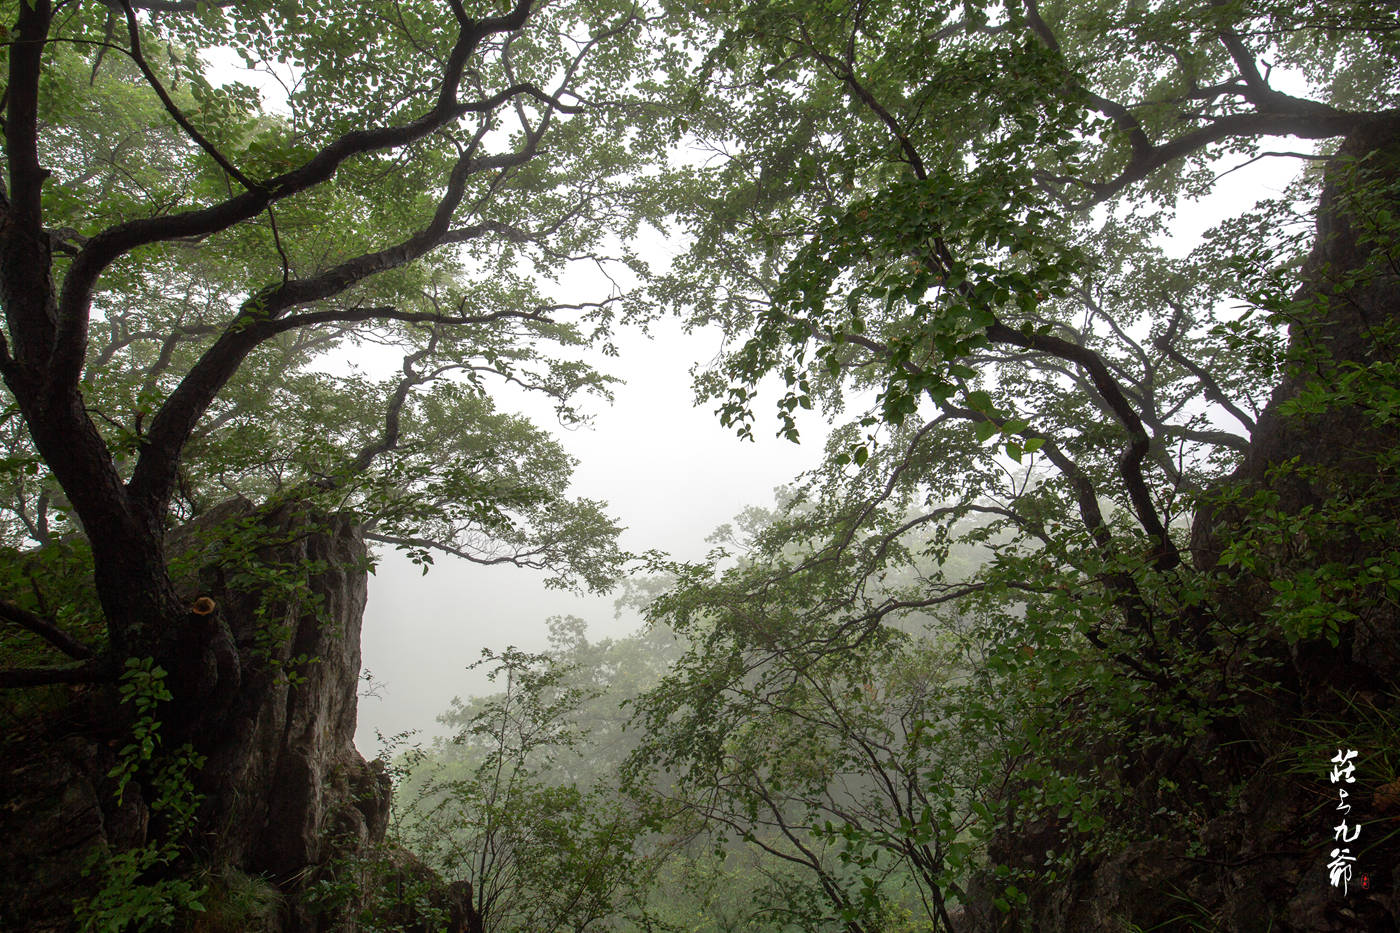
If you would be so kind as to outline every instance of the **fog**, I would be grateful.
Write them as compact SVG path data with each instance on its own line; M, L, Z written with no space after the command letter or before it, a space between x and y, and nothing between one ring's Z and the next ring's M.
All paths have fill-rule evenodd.
M616 402L594 401L585 406L596 416L591 427L561 429L546 401L510 390L493 395L500 408L522 412L553 433L578 461L570 495L604 500L623 527L622 546L635 554L655 547L683 560L702 557L709 548L704 538L747 505L771 503L774 489L817 464L827 431L824 422L809 414L800 421L801 445L774 436L773 395L757 404L756 442L740 441L732 430L721 427L712 402L696 408L689 369L694 362L711 360L720 347L720 334L712 331L686 335L678 322L670 318L651 325L651 339L632 328L615 334L619 357L592 359L599 368L627 381L614 387ZM547 643L546 621L551 615L572 614L587 621L590 640L629 634L641 624L633 611L616 618L615 596L584 596L545 588L546 573L506 565L484 566L441 556L427 575L396 551L386 550L370 583L362 640L363 669L371 672L374 684L362 686L356 744L370 758L381 750L376 736L418 729L417 741L446 733L435 719L455 697L491 691L483 670L465 671L485 647L541 650Z
M817 465L829 428L816 413L798 411L801 445L775 437L777 386L756 401L755 442L742 441L720 424L712 402L696 407L689 368L715 358L723 336L713 329L687 335L677 320L669 318L652 323L650 338L633 328L614 333L618 357L589 356L598 369L626 381L613 387L616 402L592 401L584 407L595 416L592 426L566 430L559 425L547 400L508 387L492 394L499 408L523 413L555 435L578 461L570 494L604 500L625 529L620 543L634 553L656 548L682 559L701 558L709 548L705 537L748 505L771 505L774 489ZM502 565L486 567L442 556L427 574L390 549L371 578L362 641L363 666L375 681L360 701L356 746L370 758L382 748L376 736L418 730L418 741L446 733L435 717L447 709L453 697L492 692L483 670L466 671L484 647L538 650L547 646L547 618L568 613L586 620L590 639L626 635L641 625L636 613L615 614L615 596L583 596L545 588L545 573ZM1175 218L1167 251L1180 255L1191 250L1204 230L1253 205L1257 198L1280 194L1301 167L1295 158L1264 158L1229 170L1235 183L1204 202L1184 205ZM567 292L594 297L607 286L599 276L564 280ZM659 240L644 251L657 258L675 249ZM1296 147L1297 141L1265 139L1261 149Z
M699 558L710 548L704 538L747 505L770 505L774 489L816 465L829 428L815 413L796 412L803 439L799 446L775 437L774 391L756 402L756 443L742 442L720 425L711 402L696 409L689 367L715 357L723 338L716 330L686 334L677 320L653 321L650 338L635 329L620 329L612 336L620 355L588 357L598 369L625 381L612 387L617 401L592 400L584 408L595 416L592 426L566 430L556 422L549 401L508 387L491 392L498 408L528 415L538 425L551 431L578 461L570 494L608 502L608 512L625 527L621 546L638 553L655 547L679 558ZM420 741L446 732L436 719L455 697L491 692L484 670L466 671L485 648L543 649L550 615L571 614L586 620L590 639L627 635L642 622L634 612L616 613L614 595L588 596L545 588L546 573L504 565L482 566L442 555L426 575L398 552L384 548L370 585L362 638L362 667L374 680L362 686L356 745L369 758L382 748L378 738L416 729ZM1252 205L1257 197L1280 194L1301 166L1296 159L1276 157L1314 148L1297 140L1264 138L1259 149L1269 154L1241 167L1239 158L1225 160L1234 182L1205 202L1181 204L1167 251L1184 255L1208 227ZM216 84L235 79L258 88L271 111L285 111L286 89L299 78L295 68L280 74L247 71L226 50L207 52ZM568 274L557 293L588 301L607 295L608 281L594 272ZM676 252L676 244L656 239L639 249L650 262ZM1301 78L1280 71L1273 76L1276 86L1290 93L1307 93ZM375 361L357 358L353 363L372 371ZM399 355L387 354L384 361L397 370Z

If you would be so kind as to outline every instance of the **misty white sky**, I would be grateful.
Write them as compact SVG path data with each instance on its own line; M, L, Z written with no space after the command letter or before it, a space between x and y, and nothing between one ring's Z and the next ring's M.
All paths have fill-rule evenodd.
M826 434L824 422L811 416L799 422L804 442L799 445L772 436L777 427L772 404L754 409L760 418L756 443L738 440L732 430L721 427L711 404L695 408L689 370L694 361L712 359L721 344L717 331L686 335L676 320L668 319L653 324L651 340L633 329L616 334L619 358L598 358L600 368L627 381L615 388L615 403L593 402L594 426L568 431L559 428L548 406L521 393L496 395L500 408L522 411L553 432L579 462L570 494L609 502L609 512L627 528L621 545L634 553L657 547L681 558L700 558L710 548L704 538L747 505L772 503L772 490L818 462ZM371 582L362 638L363 665L382 686L360 700L357 746L369 758L379 752L376 731L388 736L410 729L421 730L421 739L445 733L435 719L455 696L491 692L483 671L464 671L484 647L545 648L548 616L571 613L588 621L590 640L629 634L640 625L635 613L614 619L614 596L584 597L543 587L544 573L505 566L482 566L442 556L426 576L397 552L387 550Z

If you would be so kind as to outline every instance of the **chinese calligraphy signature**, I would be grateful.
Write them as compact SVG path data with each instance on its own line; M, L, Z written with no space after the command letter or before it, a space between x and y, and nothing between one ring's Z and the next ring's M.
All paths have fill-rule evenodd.
M1341 784L1355 784L1353 760L1357 758L1358 752L1352 749L1340 749L1330 762L1334 765L1329 774L1331 783L1337 786L1339 803L1336 809L1343 813L1340 823L1333 827L1334 841L1345 844L1331 850L1328 868L1330 882L1333 887L1341 886L1345 895L1352 876L1354 858L1349 847L1359 836L1362 826L1358 823L1348 823L1352 806L1348 803L1349 791Z

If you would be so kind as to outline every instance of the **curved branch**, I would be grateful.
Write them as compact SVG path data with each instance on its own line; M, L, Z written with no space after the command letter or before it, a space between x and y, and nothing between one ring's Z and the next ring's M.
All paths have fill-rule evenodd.
M1308 139L1325 139L1347 135L1363 124L1384 119L1387 114L1369 114L1337 110L1322 104L1281 95L1281 107L1271 101L1269 110L1232 114L1212 119L1209 125L1162 144L1154 145L1133 157L1117 177L1108 182L1083 182L1092 193L1090 200L1075 207L1088 208L1113 196L1176 159L1186 157L1212 144L1234 137L1257 136L1291 136Z
M539 142L537 135L506 159L477 160L471 147L461 155L453 167L447 187L428 226L391 247L360 255L312 277L282 281L253 295L215 343L196 362L156 414L129 483L132 495L154 514L159 513L174 486L181 448L215 397L257 345L279 331L315 321L315 314L302 315L290 326L277 318L289 308L328 298L377 273L411 262L440 245L449 232L452 218L465 192L467 179L483 165L520 164L532 158ZM344 312L335 312L322 320L348 320ZM378 316L391 317L393 313L386 312Z
M414 369L415 365L432 354L436 348L440 333L435 329L431 335L427 345L417 352L405 356L402 366L403 376L386 406L383 432L379 438L365 445L343 472L334 478L328 477L319 484L325 489L331 489L343 484L347 478L363 473L378 456L396 448L399 440L402 409L414 387L430 380L433 376L420 374Z
M130 46L129 54L147 82L171 117L199 147L209 155L227 174L235 179L246 189L252 189L258 186L239 170L204 136L193 125L170 96L146 60L141 47L139 27L133 8L128 0L121 0L120 5L126 21Z
M1081 520L1099 549L1107 554L1114 540L1098 504L1098 494L1092 482L1079 466L1063 452L1053 438L1038 431L1026 430L1023 435L1045 441L1041 451L1062 474L1073 489ZM862 347L878 357L894 362L894 354L890 347L863 334L843 334L844 342ZM986 414L953 405L929 391L929 397L945 414L973 421L994 421ZM814 336L829 342L835 340L831 333L820 329L816 324L783 313L782 318L792 324L804 324ZM915 376L922 375L923 369L905 357L895 364ZM940 238L937 242L938 254L937 259L948 267L952 265L951 255ZM970 296L970 286L965 283L959 288L964 297Z
M1059 176L1052 181L1077 184L1091 192L1088 201L1074 205L1083 210L1109 198L1176 159L1188 156L1214 143L1238 136L1292 136L1319 140L1346 135L1365 122L1381 118L1385 115L1347 111L1273 90L1259 73L1253 56L1234 31L1224 27L1217 33L1240 71L1241 79L1209 90L1240 96L1254 105L1255 111L1210 118L1210 124L1169 141L1155 145L1145 133L1141 124L1125 105L1098 95L1077 81L1070 84L1093 108L1111 119L1127 136L1131 152L1127 166L1112 180L1097 182ZM1039 14L1037 0L1025 0L1026 21L1032 32L1052 51L1060 52L1059 42ZM1199 88L1191 96L1206 96Z
M297 328L326 323L352 323L370 320L393 320L419 324L472 325L513 318L550 323L550 319L543 312L558 309L562 306L549 306L526 311L505 310L479 315L453 315L423 312L405 312L389 305L346 309L333 309L290 316L257 327L262 339Z
M1100 356L1086 347L1049 335L1022 332L997 321L985 330L990 341L1044 352L1076 364L1088 373L1099 393L1128 433L1129 441L1119 461L1119 474L1124 483L1139 523L1157 545L1152 563L1160 570L1168 570L1180 564L1180 555L1156 511L1142 471L1142 465L1150 450L1150 440L1145 427Z
M498 18L469 21L460 31L445 68L436 103L425 113L408 123L351 131L330 142L297 168L267 180L251 190L213 205L171 215L137 219L113 225L90 238L69 267L58 301L58 328L48 376L50 390L75 383L83 363L92 293L102 272L120 256L145 244L174 239L206 236L257 216L271 204L328 181L345 161L356 155L405 146L427 136L466 113L488 111L519 94L542 95L534 86L515 86L483 100L467 104L458 103L457 96L467 61L488 35L521 27L528 16L532 0L517 0L511 12ZM29 150L35 148L33 138L28 140Z
M115 336L96 355L90 365L93 370L104 368L110 363L117 352L140 340L162 340L162 355L165 345L171 341L178 342L206 336L215 333L217 328L211 325L182 325L168 331L142 330L128 333L121 336Z
M9 602L0 601L0 620L6 621L24 628L39 636L59 650L77 660L88 660L97 656L93 649L64 632L53 623Z
M1091 480L1078 465L1066 455L1054 438L1032 428L1021 432L1024 437L1043 440L1044 444L1039 450L1063 475L1073 490L1081 521L1099 550L1107 554L1113 546L1112 534L1105 521L1098 500L1098 494ZM993 422L999 429L1003 426L984 413L952 405L945 400L934 400L946 413L975 422L984 421Z
M1162 423L1154 426L1161 437L1174 438L1222 447L1241 453L1247 452L1249 445L1248 439L1227 431L1219 430L1200 429L1166 423Z
M927 178L926 167L916 147L897 119L858 79L854 70L854 62L843 62L833 56L819 52L806 34L804 25L803 32L811 45L813 56L828 68L832 75L847 85L853 95L883 122L899 144L905 160L911 167L917 177L922 180ZM850 40L854 43L854 32Z
M107 682L114 679L107 666L94 661L76 667L64 668L29 668L0 670L0 689L11 688L19 688L57 684L78 684Z
M519 552L515 554L487 558L452 546L447 543L424 538L392 535L366 531L363 535L365 539L402 547L434 550L478 564L485 565L511 564L528 569L549 569L543 558L544 548Z
M1199 382L1206 397L1222 407L1252 434L1256 427L1256 423L1226 395L1209 372L1176 349L1168 333L1155 340L1155 346L1169 358L1195 376Z
M1152 146L1138 119L1122 104L1103 97L1076 83L1073 87L1084 96L1096 110L1108 117L1127 135L1134 158L1145 157L1150 154ZM1041 16L1036 0L1026 0L1025 5L1026 20L1033 33L1053 52L1060 53L1061 48L1057 38Z

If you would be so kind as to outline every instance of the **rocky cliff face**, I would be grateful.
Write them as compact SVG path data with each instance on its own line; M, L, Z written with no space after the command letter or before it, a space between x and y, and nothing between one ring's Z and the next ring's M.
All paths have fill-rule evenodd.
M257 904L187 918L199 928L293 931L353 930L352 903L319 910L305 896L316 879L327 877L335 858L367 851L384 841L391 785L381 766L366 762L353 746L360 661L360 626L366 598L367 553L362 537L349 518L316 516L289 506L265 513L237 500L223 505L171 535L169 546L183 597L212 599L211 624L225 625L242 664L238 687L196 711L163 710L168 738L188 738L208 760L194 777L201 800L193 833L181 845L193 855L179 870L215 882L210 896L217 900L229 885L216 879L241 878ZM110 772L130 734L129 714L112 687L71 688L67 701L7 740L7 758L0 766L4 803L0 813L0 930L72 930L75 900L93 894L98 875L82 873L89 853L139 849L163 832L158 813L152 820L150 786L117 798ZM399 869L422 876L405 853ZM159 867L141 880L158 880Z
M234 501L174 535L172 553L198 551L208 529L255 521L266 530L254 566L292 576L285 595L270 595L265 588L248 588L242 568L217 553L223 541L208 542L212 555L184 584L192 601L197 595L212 598L229 626L242 662L243 678L207 754L204 811L210 861L268 875L283 886L308 867L325 863L333 836L355 846L383 841L389 802L387 776L367 764L354 747L362 615L366 599L367 550L354 524L344 517L316 518L289 509L258 519L249 504Z
M1031 891L1027 907L1007 915L989 906L995 881L978 878L961 930L1019 930L1109 933L1128 929L1250 931L1393 931L1400 927L1400 841L1394 823L1400 813L1382 761L1393 752L1394 732L1376 728L1400 716L1400 614L1393 599L1374 599L1360 587L1351 594L1356 617L1339 632L1336 646L1321 637L1291 643L1274 636L1264 649L1278 663L1268 671L1276 685L1257 694L1241 715L1219 717L1167 771L1147 769L1205 789L1223 802L1202 822L1081 864L1062 886ZM1238 632L1268 630L1260 610L1271 603L1270 575L1326 567L1357 568L1370 557L1400 550L1400 500L1395 483L1400 421L1361 413L1360 403L1383 410L1383 400L1346 398L1345 376L1361 367L1396 365L1400 314L1400 278L1393 222L1377 224L1377 209L1400 217L1400 119L1368 125L1348 139L1330 170L1320 205L1316 240L1296 301L1307 313L1290 330L1290 355L1297 361L1262 413L1245 461L1221 488L1270 495L1275 516L1343 514L1363 502L1355 523L1312 524L1313 534L1260 555L1258 572L1233 575L1206 609ZM1336 796L1327 782L1327 753L1313 748L1310 761L1292 760L1309 726L1315 743L1330 728L1353 735L1367 760L1351 792L1356 822L1364 822L1360 860L1368 883L1355 876L1346 896L1329 883L1326 868L1334 839ZM1063 845L1071 830L1043 820L1001 834L992 842L992 860L1035 871L1048 849ZM1227 505L1198 515L1191 548L1199 571L1215 570L1226 542L1251 530L1249 510ZM1283 407L1321 383L1336 399L1322 412L1285 416ZM1360 214L1346 191L1360 167L1362 182L1380 195ZM1233 647L1219 643L1221 658Z

